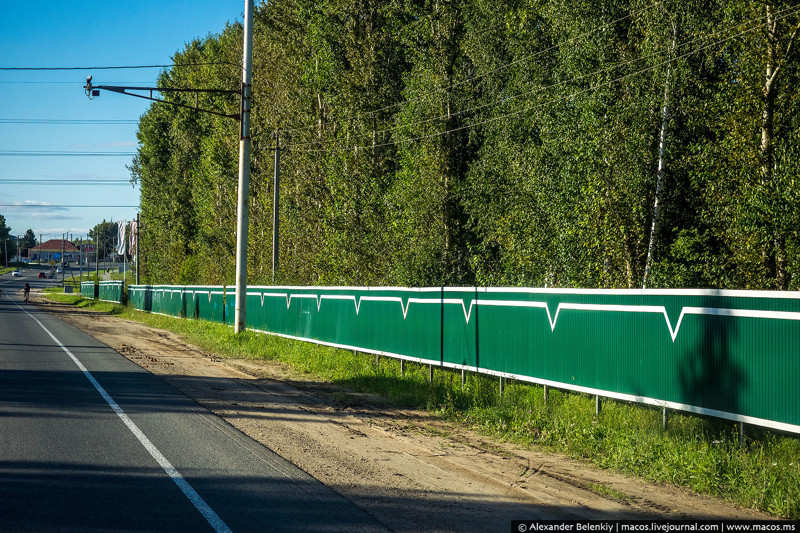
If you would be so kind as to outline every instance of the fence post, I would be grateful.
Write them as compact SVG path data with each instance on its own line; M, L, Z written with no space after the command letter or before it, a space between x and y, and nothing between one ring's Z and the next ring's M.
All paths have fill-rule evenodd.
M404 375L405 371L405 361L404 359L400 359L400 367L401 375Z
M662 414L662 429L663 431L667 431L668 427L668 411L666 407L663 407Z
M601 412L601 399L599 395L595 395L595 416L599 416Z
M544 385L543 388L544 386L543 394L544 402L546 405L548 401L548 397L549 389L548 385Z

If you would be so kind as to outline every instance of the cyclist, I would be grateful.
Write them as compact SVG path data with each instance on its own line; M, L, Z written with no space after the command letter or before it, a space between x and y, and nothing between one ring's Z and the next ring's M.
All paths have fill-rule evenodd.
M30 291L30 287L29 283L26 282L25 286L24 287L24 302L27 303L28 303Z

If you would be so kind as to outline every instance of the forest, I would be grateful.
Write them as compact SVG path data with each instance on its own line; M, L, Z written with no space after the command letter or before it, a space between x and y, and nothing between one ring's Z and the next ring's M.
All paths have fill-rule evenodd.
M272 0L255 8L248 282L252 284L410 286L506 286L612 288L701 288L792 290L800 289L800 101L796 88L800 80L800 3L765 0ZM145 283L220 284L234 282L239 128L237 120L156 102L139 120L138 151L130 166L131 180L141 185L141 272ZM187 42L158 77L159 88L240 89L243 27L234 22L220 33ZM228 114L240 111L237 95L164 93L167 99ZM272 275L273 180L276 148L280 151L280 268Z

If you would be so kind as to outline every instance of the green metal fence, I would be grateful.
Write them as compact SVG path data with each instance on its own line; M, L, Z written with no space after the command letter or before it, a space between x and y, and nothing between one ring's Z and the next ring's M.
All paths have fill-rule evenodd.
M93 281L89 282L81 282L81 296L85 298L89 298L94 299L98 297L98 291L97 284Z
M484 373L608 397L710 415L800 434L800 293L757 291L667 290L611 290L484 288L249 287L247 293L247 328L271 334L441 366ZM232 287L131 286L131 300L137 308L160 313L232 323L234 299Z
M180 286L158 285L132 285L128 287L129 301L138 309L155 313L179 317L197 318L222 323L230 323L233 316L233 301L230 302L230 314L226 311L225 302L225 288L220 286Z
M121 303L123 299L123 281L100 281L98 284L98 299L104 301L119 303Z

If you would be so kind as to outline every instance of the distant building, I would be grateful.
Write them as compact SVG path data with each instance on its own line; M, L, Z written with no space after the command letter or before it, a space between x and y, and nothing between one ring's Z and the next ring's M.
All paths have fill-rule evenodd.
M51 239L39 245L34 246L28 250L28 259L31 261L48 262L53 261L57 262L70 261L79 261L80 251L76 246L67 240L61 239Z

